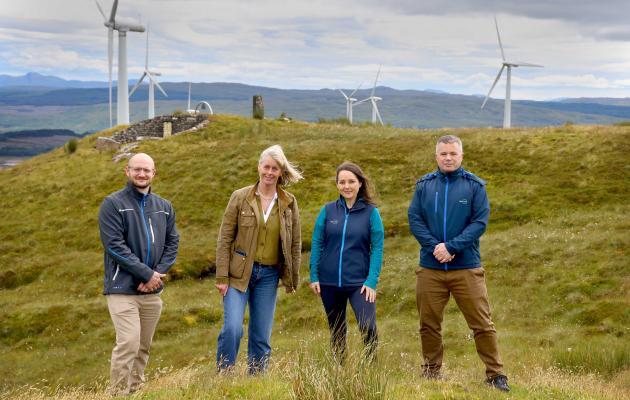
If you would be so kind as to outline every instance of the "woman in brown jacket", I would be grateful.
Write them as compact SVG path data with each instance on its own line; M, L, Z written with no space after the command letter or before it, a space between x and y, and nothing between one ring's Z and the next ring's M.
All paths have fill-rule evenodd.
M245 309L249 303L248 350L248 373L253 374L266 370L271 351L270 340L275 309L278 283L281 279L288 293L297 289L301 249L301 238L298 206L295 197L282 188L302 179L302 175L287 159L279 145L275 145L263 150L258 163L259 179L257 183L240 189L233 192L224 214L218 238L216 254L217 259L216 288L223 297L224 313L224 323L218 338L217 365L219 371L231 368L235 363L243 333L243 324Z

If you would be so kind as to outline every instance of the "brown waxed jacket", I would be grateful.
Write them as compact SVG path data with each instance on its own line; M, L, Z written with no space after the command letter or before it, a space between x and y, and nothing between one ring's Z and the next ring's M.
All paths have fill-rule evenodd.
M242 292L246 290L251 276L257 244L259 222L263 217L260 213L257 205L255 195L257 184L236 190L232 193L224 214L217 241L216 258L216 282L221 285L226 283ZM280 227L280 237L281 247L279 267L280 278L288 293L296 290L298 285L298 275L301 258L301 235L298 205L296 199L292 194L277 186Z

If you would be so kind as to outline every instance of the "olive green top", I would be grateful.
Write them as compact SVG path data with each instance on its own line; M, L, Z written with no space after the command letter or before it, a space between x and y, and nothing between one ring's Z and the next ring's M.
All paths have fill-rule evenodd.
M259 196L256 196L256 201L261 217L259 222L258 237L256 253L254 260L260 264L269 265L279 265L280 234L280 224L277 201L274 201L273 207L266 223L262 217L264 211Z

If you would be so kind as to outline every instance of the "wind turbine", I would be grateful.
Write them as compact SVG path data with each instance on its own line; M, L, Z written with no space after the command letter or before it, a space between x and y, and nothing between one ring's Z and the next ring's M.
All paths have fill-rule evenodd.
M522 62L510 62L506 60L500 36L497 20L495 15L494 19L499 45L503 62L498 74L480 108L483 109L489 98L489 97L500 78L504 69L507 69L506 78L506 91L504 109L504 115L503 128L511 128L511 71L512 67L544 67L541 65Z
M146 53L145 62L145 68L143 73L141 77L136 84L129 93L129 98L133 94L140 85L145 77L149 80L148 101L148 118L151 119L155 117L154 94L154 87L156 86L164 95L164 96L168 97L166 93L162 88L154 77L157 76L161 76L161 74L157 72L151 72L148 67L149 41L149 31L147 27Z
M377 101L381 101L383 98L374 96L377 83L381 69L380 65L375 79L373 88L369 97L360 101L355 104L356 105L369 101L371 102L372 106L372 124L376 124L377 118L381 125L384 125L379 111L377 105Z
M108 29L108 61L109 83L109 98L110 120L110 127L113 127L112 106L112 73L113 51L113 31L117 29L119 36L118 74L117 101L117 124L129 124L128 84L127 69L127 55L126 36L128 31L137 32L144 32L146 28L129 19L121 18L115 19L118 4L118 0L114 0L111 10L109 19L105 14L97 0L96 2L97 8L105 20L104 24Z
M359 89L360 88L362 84L360 84L350 95L346 95L340 88L339 92L343 95L346 100L346 117L349 123L352 124L353 122L353 113L352 111L353 107L353 103L357 101L357 99L352 97Z

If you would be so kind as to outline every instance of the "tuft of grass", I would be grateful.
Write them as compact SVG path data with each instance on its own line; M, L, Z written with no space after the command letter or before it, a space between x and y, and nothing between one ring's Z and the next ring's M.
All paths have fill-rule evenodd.
M564 369L576 373L597 373L609 379L619 372L630 369L630 348L627 339L597 338L593 338L593 340L576 342L567 344L565 348L558 348L554 349L553 356L554 362L558 368Z
M77 149L78 145L78 143L77 139L71 139L65 144L64 148L66 152L66 153L71 154L75 153Z
M327 349L323 352L310 350L299 350L293 371L291 399L310 400L350 400L357 399L374 400L387 398L387 373L377 362L371 362L366 359L364 352L356 351L348 351L342 364L332 356L331 352ZM308 348L305 343L299 347L303 349Z

